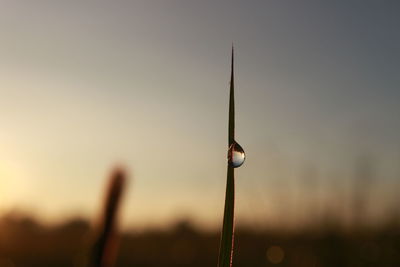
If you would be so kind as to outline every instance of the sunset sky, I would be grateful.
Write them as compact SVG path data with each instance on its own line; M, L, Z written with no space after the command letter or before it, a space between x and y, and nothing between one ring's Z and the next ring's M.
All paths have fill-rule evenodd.
M123 209L123 222L126 227L157 226L188 216L204 226L221 225L226 178L226 168L230 50L233 42L235 49L236 117L236 137L247 153L246 163L237 171L237 222L257 223L300 220L294 208L306 212L317 202L331 208L337 204L341 213L345 213L357 161L361 157L368 157L373 163L374 174L371 213L378 218L387 213L386 206L394 203L400 187L400 72L400 5L398 1L111 1L5 1L0 1L0 213L23 209L52 222L76 215L95 217L108 173L115 164L123 164L130 171L131 178Z

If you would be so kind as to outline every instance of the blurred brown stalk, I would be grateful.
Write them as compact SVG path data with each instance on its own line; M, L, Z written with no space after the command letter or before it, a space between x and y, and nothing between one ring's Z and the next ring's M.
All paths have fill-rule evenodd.
M117 219L118 211L126 182L126 174L123 168L116 168L111 174L106 191L103 208L100 218L98 227L97 229L95 241L92 248L89 266L94 267L109 267L113 266L116 258L117 246Z

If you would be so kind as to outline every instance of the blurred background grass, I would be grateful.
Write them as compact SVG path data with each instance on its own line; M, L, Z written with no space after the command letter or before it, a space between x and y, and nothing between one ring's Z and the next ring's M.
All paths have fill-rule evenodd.
M399 220L394 220L379 228L359 228L351 231L327 225L294 231L257 229L239 226L237 231L234 261L234 266L357 266L398 266L400 262L400 241ZM8 214L1 219L0 259L1 266L81 266L86 259L89 246L90 226L87 220L76 218L57 225L47 226L26 215ZM121 238L120 250L118 254L117 266L213 266L217 264L220 233L216 231L205 231L195 227L188 221L181 221L167 229L149 229L142 231L126 231Z
M307 209L296 212L302 217L307 217L302 223L274 225L260 222L245 224L239 220L235 241L234 266L350 266L398 266L400 262L400 216L398 205L385 206L385 216L376 223L368 210L371 202L370 194L374 179L378 179L372 172L373 163L364 158L357 163L352 181L351 200L348 206L349 216L348 220L344 220L343 214L336 212L339 204L344 202L339 198L344 193L337 189L338 202L333 201L322 203L315 201L318 190L308 191L306 197L310 204ZM57 223L46 223L36 216L27 212L13 210L4 214L0 219L0 262L2 266L81 266L88 261L94 236L97 231L93 226L93 219L85 217L72 217ZM128 228L121 232L119 249L116 266L213 266L217 265L220 229L205 227L188 217L178 219L175 223L160 227ZM275 202L279 208L279 200L284 197L291 198L290 193L278 197ZM307 185L313 188L318 176L313 176L313 182ZM256 211L263 206L252 206L249 212ZM286 207L287 210L293 211L296 207Z

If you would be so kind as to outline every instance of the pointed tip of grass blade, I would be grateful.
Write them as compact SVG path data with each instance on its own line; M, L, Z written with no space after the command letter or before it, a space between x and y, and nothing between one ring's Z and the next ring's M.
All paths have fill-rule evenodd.
M233 143L235 136L235 115L234 86L234 49L232 45L231 64L231 72L230 83L229 104L229 116L228 137L228 146L229 146Z
M125 187L127 177L125 169L121 167L117 167L111 173L106 190L104 202L95 241L92 248L91 260L89 265L93 267L106 267L113 266L116 254L117 241L116 243L117 219L118 211Z

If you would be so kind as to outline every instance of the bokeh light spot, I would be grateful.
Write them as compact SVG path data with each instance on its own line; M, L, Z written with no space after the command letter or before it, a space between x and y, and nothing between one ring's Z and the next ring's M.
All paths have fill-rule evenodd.
M282 262L284 258L284 250L279 246L270 246L267 250L266 254L268 261L274 264L278 264Z

